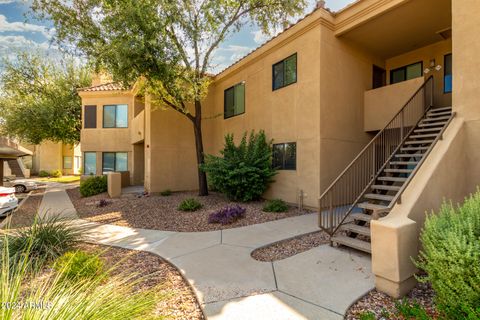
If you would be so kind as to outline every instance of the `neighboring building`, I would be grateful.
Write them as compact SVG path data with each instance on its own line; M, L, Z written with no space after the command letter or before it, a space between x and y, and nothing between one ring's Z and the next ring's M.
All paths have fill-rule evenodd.
M82 166L82 156L80 144L75 146L67 144L51 142L52 141L46 141L38 145L25 145L25 147L33 153L31 156L24 157L22 162L25 168L30 170L31 175L37 175L42 171L51 172L55 170L61 170L63 175L68 175L81 174ZM6 165L6 170L9 170L10 165ZM19 176L18 174L13 173L14 175Z
M444 197L459 201L476 187L480 178L480 121L478 102L480 64L475 60L480 49L479 2L472 0L361 0L336 13L319 8L250 54L215 76L204 105L203 133L206 153L219 154L226 133L234 133L237 140L247 131L263 129L274 142L274 163L281 168L275 182L265 194L265 198L280 198L295 204L302 190L305 205L317 208L321 194L322 226L333 234L343 218L353 216L350 206L364 210L364 216L356 215L360 222L348 230L372 239L371 244L354 237L346 240L336 236L331 240L372 253L372 266L378 288L394 296L402 295L413 285L415 269L409 258L418 252L418 234L425 217L425 211L438 208ZM138 97L135 88L126 91L114 84L99 84L79 91L84 107L81 139L85 173L100 174L110 171L129 171L132 184L144 184L147 191L192 190L197 188L195 145L192 125L186 118L173 111L152 105L150 98ZM431 106L438 108L423 114Z

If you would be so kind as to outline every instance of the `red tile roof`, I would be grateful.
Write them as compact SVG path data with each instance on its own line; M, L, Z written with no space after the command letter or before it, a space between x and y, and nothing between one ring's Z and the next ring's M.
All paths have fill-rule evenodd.
M119 83L111 82L112 83L107 83L89 87L83 88L78 89L78 91L91 92L112 91L121 91L126 89Z

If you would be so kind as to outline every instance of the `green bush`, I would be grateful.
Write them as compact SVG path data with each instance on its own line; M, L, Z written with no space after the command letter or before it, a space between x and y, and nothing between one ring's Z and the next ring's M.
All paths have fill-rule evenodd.
M427 320L431 319L427 312L426 311L419 303L414 301L415 302L410 303L407 299L403 299L401 300L396 302L395 305L398 314L402 316L405 319Z
M60 170L53 170L52 172L51 170L50 176L54 178L58 178L62 177L62 171Z
M376 317L374 313L370 311L364 311L366 312L362 312L359 316L359 319L362 320L376 320Z
M439 309L448 319L480 319L480 194L480 190L477 193L466 199L463 205L455 207L450 203L444 203L437 215L429 215L426 220L425 225L420 237L423 248L416 263L419 268L425 271L427 275L420 278L421 281L430 282L436 294L436 303Z
M289 208L288 207L288 206L283 200L279 199L273 199L275 200L270 200L266 202L263 208L263 211L266 212L287 212Z
M20 229L15 233L9 236L9 252L12 257L18 257L28 249L32 265L37 266L41 266L46 262L54 260L66 252L83 239L84 229L73 225L67 221L55 217L42 220L35 221L33 225L27 228ZM29 244L32 247L28 248Z
M141 292L134 292L140 280L137 274L130 274L120 273L111 277L105 272L94 278L85 279L72 285L70 281L63 281L61 272L53 275L37 277L32 281L31 264L31 249L35 240L34 238L25 239L25 250L14 260L10 257L9 250L10 245L8 237L3 237L2 241L3 245L0 257L2 264L0 271L0 300L3 304L12 303L44 303L43 307L25 308L10 308L4 307L0 308L0 319L4 320L27 319L42 319L55 320L78 319L103 320L150 319L158 299L165 298L154 293L155 288Z
M93 177L90 177L80 182L80 194L84 197L88 197L102 193L107 191L108 190L107 181L107 177L105 176L97 176Z
M183 211L196 211L202 208L202 204L195 199L193 198L188 198L184 200L183 200L178 207L178 210Z
M236 201L249 201L259 199L273 180L272 179L276 172L272 167L272 156L271 141L267 141L265 134L262 130L256 134L252 131L247 141L247 133L245 133L239 145L235 146L233 135L231 134L226 135L224 148L221 152L221 156L206 155L205 162L201 167L208 175L208 181L217 190L223 193L230 199Z
M55 261L54 268L56 271L60 273L63 279L74 281L87 279L94 278L102 273L104 266L103 262L98 255L94 255L83 251L71 251L64 254Z
M42 169L39 173L39 177L48 177L50 176L50 172L43 170Z
M170 189L166 189L166 190L160 192L160 195L163 196L169 196L173 193L172 192Z

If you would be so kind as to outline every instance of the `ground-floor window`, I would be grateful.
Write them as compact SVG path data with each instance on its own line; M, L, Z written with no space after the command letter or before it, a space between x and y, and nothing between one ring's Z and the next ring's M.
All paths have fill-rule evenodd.
M296 170L296 142L291 142L289 143L282 143L273 145L273 167L279 170Z
M70 156L64 156L63 159L63 168L66 169L72 169L72 157Z
M96 173L96 152L84 152L84 174L87 175L95 175Z
M127 152L104 152L102 155L102 171L103 173L115 171L120 172L124 171L128 171L128 156Z
M77 169L78 170L81 166L81 157L79 156L75 156L75 169Z

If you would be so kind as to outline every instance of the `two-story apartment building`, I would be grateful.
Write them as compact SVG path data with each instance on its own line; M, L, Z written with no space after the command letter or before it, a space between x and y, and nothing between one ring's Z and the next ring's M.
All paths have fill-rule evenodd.
M479 157L479 111L476 96L480 87L477 75L480 70L475 58L480 47L478 14L480 5L472 0L360 0L335 14L320 7L248 55L216 75L204 103L203 133L206 153L219 154L225 134L233 132L238 140L246 131L263 129L274 142L273 151L274 165L280 169L275 182L265 194L265 198L280 198L295 204L302 193L304 205L331 211L327 222L321 213L320 224L333 235L357 209L365 210L368 216L356 224L354 234L363 233L372 240L367 245L336 238L336 242L371 252L377 287L393 295L400 295L412 285L415 269L409 259L418 251L418 233L424 221L424 212L438 207L444 197L458 201L475 188L480 176ZM110 171L130 171L130 183L144 184L148 192L197 189L197 179L193 129L189 121L174 111L152 104L150 97L137 97L135 88L125 91L113 83L104 83L80 90L84 107L83 113L84 125L81 138L85 174L100 174ZM378 220L377 212L388 215ZM333 207L350 209L334 211Z

